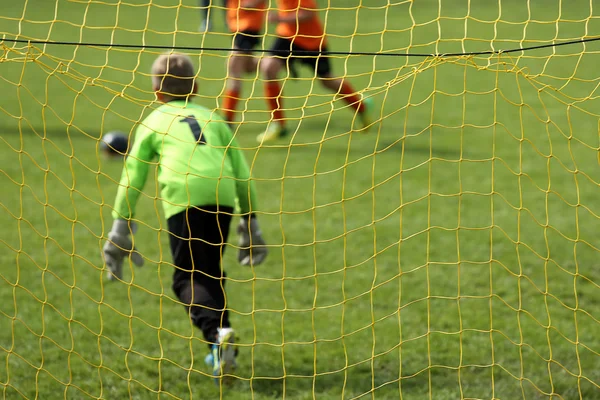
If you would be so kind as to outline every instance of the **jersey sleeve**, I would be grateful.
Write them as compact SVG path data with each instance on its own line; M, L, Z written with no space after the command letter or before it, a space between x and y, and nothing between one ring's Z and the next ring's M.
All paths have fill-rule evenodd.
M129 219L133 217L135 213L136 204L145 184L149 170L150 164L155 157L156 153L153 141L153 132L141 123L136 130L135 140L127 156L117 192L114 208L112 215L114 219Z
M236 188L237 196L242 214L254 212L257 210L257 193L254 181L251 176L250 169L236 139L232 135L231 131L225 123L223 130L225 138L225 143L229 143L226 154L230 158L235 176Z

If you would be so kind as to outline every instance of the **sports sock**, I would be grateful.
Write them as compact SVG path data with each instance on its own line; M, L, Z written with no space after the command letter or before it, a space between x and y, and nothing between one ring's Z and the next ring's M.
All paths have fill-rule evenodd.
M274 120L280 122L283 126L284 122L284 117L282 109L281 88L278 82L265 82L265 88L266 100L269 108L272 112L273 118Z
M225 91L224 98L222 107L223 111L223 115L224 119L228 122L232 122L234 118L235 111L239 100L240 91L236 89L228 89Z
M344 97L342 99L357 111L359 112L363 112L365 108L360 96L354 89L350 83L344 81L341 86L339 94Z

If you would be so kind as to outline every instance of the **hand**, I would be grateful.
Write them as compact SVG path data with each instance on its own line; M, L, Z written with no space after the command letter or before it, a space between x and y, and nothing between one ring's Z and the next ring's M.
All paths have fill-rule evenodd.
M240 248L238 252L238 260L241 265L246 266L252 266L261 264L267 256L268 251L257 221L256 218L250 218L242 217L238 226L237 231L239 235L239 240L238 244Z
M133 263L138 266L142 266L144 261L140 253L137 252L132 243L131 236L137 230L137 226L134 222L118 219L114 221L111 231L108 233L108 239L103 248L103 254L106 265L108 269L107 276L109 280L122 279L122 267L123 261L126 256L130 256Z

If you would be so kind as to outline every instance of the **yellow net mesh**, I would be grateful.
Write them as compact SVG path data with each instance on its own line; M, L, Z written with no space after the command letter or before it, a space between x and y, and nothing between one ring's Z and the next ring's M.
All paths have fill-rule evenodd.
M591 399L600 397L599 252L600 141L597 67L598 43L594 41L507 53L503 50L593 38L600 25L600 13L594 1L574 0L469 2L449 1L330 0L316 2L328 37L334 75L344 77L375 104L370 133L357 133L351 108L321 86L311 69L300 68L298 78L282 74L284 105L292 136L268 145L259 145L254 137L266 128L270 113L265 104L264 78L258 73L245 76L235 129L259 188L261 207L259 216L271 253L265 265L252 269L236 267L234 234L223 263L227 273L227 306L238 335L239 363L232 385L215 384L204 362L207 346L171 290L173 267L156 179L151 176L138 206L136 242L147 263L141 270L127 264L122 282L106 282L101 250L113 220L110 215L123 163L102 159L99 139L108 131L132 132L153 107L149 67L158 54L180 45L198 67L199 104L215 109L225 89L226 66L233 37L224 27L222 2L213 0L210 32L198 32L203 7L194 1L17 0L3 5L0 14L0 147L2 196L0 202L0 388L3 398L271 398L532 399ZM275 40L274 26L268 26L260 50ZM442 56L406 56L490 51L494 54Z

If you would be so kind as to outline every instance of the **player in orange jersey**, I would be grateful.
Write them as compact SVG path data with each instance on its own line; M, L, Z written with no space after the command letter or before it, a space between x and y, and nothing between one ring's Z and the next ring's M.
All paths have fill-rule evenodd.
M264 25L266 14L266 0L227 0L227 23L230 30L234 35L234 41L233 50L230 55L228 63L228 77L222 107L224 119L231 125L235 118L235 112L241 91L242 85L241 77L245 74L252 73L256 73L258 61L252 54L253 50L262 38L262 30Z
M277 0L278 10L269 13L268 18L269 22L277 25L276 30L277 37L270 50L271 55L261 61L260 70L265 79L265 93L268 106L272 112L272 118L266 131L256 138L260 143L274 140L287 134L282 108L281 87L277 79L279 72L288 64L291 68L296 61L307 65L314 69L319 80L325 87L342 97L358 114L362 124L365 129L372 123L369 113L370 106L368 101L364 101L361 97L345 79L333 77L328 57L319 53L327 51L326 36L317 12L317 6L315 0Z

